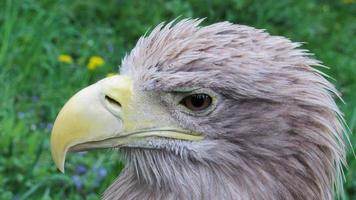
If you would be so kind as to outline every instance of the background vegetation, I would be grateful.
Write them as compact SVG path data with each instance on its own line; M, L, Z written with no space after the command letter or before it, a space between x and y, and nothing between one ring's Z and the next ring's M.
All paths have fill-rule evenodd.
M322 69L334 78L333 82L341 92L346 104L339 103L351 130L356 132L356 7L355 0L320 1L316 0L266 0L262 1L244 0L210 0L202 1L194 0L186 1L182 0L162 1L109 0L103 1L83 0L0 0L0 7L0 199L96 199L119 173L123 166L116 153L111 151L71 154L66 165L66 174L62 174L57 171L51 159L49 147L50 130L57 113L66 100L79 89L104 77L109 73L116 72L124 53L130 50L141 35L161 21L169 21L177 17L207 17L205 24L225 20L264 29L273 34L286 36L294 41L302 41L306 42L304 47L310 50L331 69ZM356 199L356 158L349 154L348 159L349 169L346 169L345 199ZM356 147L356 135L352 135L351 140Z

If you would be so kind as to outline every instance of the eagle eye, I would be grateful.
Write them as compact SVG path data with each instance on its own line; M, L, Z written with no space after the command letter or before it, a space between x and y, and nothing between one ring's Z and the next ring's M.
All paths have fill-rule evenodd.
M181 100L180 104L184 105L184 106L190 110L195 111L200 111L204 110L209 107L212 103L212 99L209 95L205 94L193 94L188 96L187 96Z

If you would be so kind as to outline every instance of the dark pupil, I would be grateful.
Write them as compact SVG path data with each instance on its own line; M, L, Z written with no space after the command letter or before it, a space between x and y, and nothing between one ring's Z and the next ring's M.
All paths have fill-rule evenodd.
M199 107L203 106L205 101L207 100L208 96L203 94L197 94L191 97L191 102L192 106L199 108Z
M207 108L211 105L212 101L212 99L209 95L205 94L193 94L184 98L180 103L189 109L193 111L199 111L203 110Z

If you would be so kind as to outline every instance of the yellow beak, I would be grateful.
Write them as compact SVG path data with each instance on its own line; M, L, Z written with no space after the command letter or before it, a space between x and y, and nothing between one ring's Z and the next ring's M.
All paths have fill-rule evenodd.
M58 168L63 172L66 154L69 151L78 151L99 148L108 148L117 147L130 144L138 140L142 140L151 137L161 137L184 140L202 140L203 136L186 130L182 130L164 109L156 102L152 102L147 98L134 92L133 83L129 77L117 75L102 80L80 91L76 94L67 102L58 115L53 127L51 138L51 148L53 160Z

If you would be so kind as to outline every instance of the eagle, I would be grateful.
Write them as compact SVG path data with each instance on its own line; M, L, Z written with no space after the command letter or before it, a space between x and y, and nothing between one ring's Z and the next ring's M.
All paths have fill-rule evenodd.
M345 126L342 115L335 101L340 94L317 67L324 67L310 52L300 47L301 43L293 42L284 37L271 35L263 30L224 21L205 26L201 25L203 19L177 19L167 23L162 23L140 38L134 48L122 60L118 75L105 78L79 91L66 103L57 116L51 135L51 149L53 160L60 171L64 172L64 165L67 152L106 148L116 149L125 160L125 167L117 178L101 197L105 200L132 199L167 200L184 199L285 200L298 199L302 200L315 199L330 200L339 195L342 188L342 167L345 163Z

